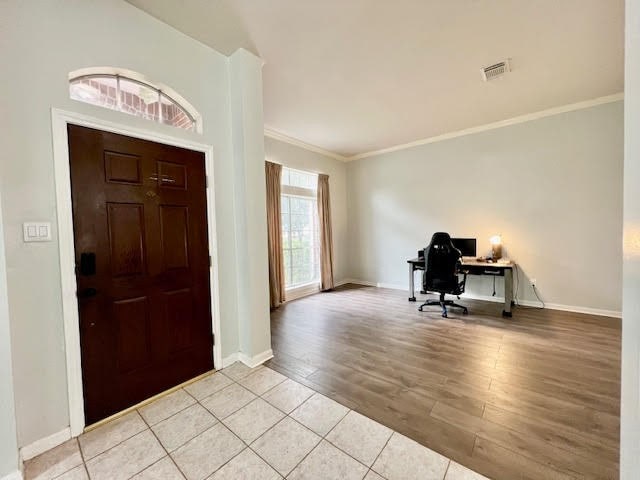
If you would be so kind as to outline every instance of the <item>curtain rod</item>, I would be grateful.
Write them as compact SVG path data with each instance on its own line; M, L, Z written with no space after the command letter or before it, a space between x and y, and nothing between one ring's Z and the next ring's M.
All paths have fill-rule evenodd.
M267 159L265 159L265 161L276 164L280 165L289 169L292 170L298 171L304 173L310 173L318 175L319 174L329 175L324 172L320 171L312 170L305 170L291 167L281 162Z

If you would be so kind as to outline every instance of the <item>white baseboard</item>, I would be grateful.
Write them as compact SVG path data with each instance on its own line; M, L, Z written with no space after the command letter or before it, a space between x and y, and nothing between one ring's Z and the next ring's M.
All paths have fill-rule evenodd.
M552 303L545 303L545 308L547 309L564 311L616 318L622 318L622 311L599 309L595 308ZM343 283L351 283L360 285L408 291L408 287L403 285L373 282L356 279L347 279ZM460 297L464 298L487 301L498 303L504 303L504 297L479 295L466 292ZM536 307L541 306L540 302L525 300L518 300L518 304L523 306Z
M18 470L15 471L7 475L0 478L0 480L23 480L23 478L22 473Z
M403 290L408 291L408 287L402 285L386 283L376 283L375 286L379 288L383 288L399 290Z
M21 448L20 449L20 457L22 461L25 461L35 457L63 443L71 438L71 432L69 426L63 430L36 441Z
M545 303L545 308L547 309L587 314L592 315L622 319L622 312L620 311L609 310L578 306L569 305L552 303ZM525 306L540 306L540 302L530 301L524 301L518 300L518 304Z
M374 282L370 282L362 280L349 278L345 279L340 282L340 285L349 284L354 284L366 286L371 286L375 287L378 285Z
M63 430L46 437L20 448L20 457L22 461L29 460L63 443L71 438L71 432L69 426ZM269 349L261 353L251 357L241 352L237 352L225 357L222 361L222 369L238 361L240 361L252 368L256 367L274 357L272 349ZM23 477L15 477L15 472L6 477L0 478L0 480L18 479Z
M346 283L350 283L364 286L368 286L380 288L384 288L400 290L408 290L408 287L400 285L394 284L385 283L377 282L372 282L364 280L356 279L348 279L343 282Z
M311 295L320 292L320 284L313 284L288 290L285 293L285 301L291 301Z
M274 357L272 349L269 349L259 354L251 357L241 352L238 353L238 358L241 362L250 367L254 368L260 365L270 359Z
M588 314L592 315L618 318L622 318L622 312L620 311L599 309L588 307L576 306L545 302L545 307L546 309ZM464 298L487 301L498 303L504 303L504 297L479 295L470 293L465 293L460 296ZM537 301L523 300L518 299L518 304L523 306L532 307L541 307L541 302Z
M290 301L310 295L321 292L320 284L316 284L310 286L291 290L286 293L286 301ZM354 283L349 279L342 279L334 282L334 288L339 287L348 283Z
M320 284L315 284L309 286L293 289L286 292L286 302L292 301L301 298L321 292ZM344 279L339 281L334 282L334 289L348 283L354 283L349 279Z
M222 368L226 368L236 362L239 361L252 368L254 368L260 365L273 357L273 351L269 349L255 356L251 357L241 352L237 352L230 355L224 358L222 362Z
M240 353L236 352L222 359L222 367L220 368L226 368L236 362L239 361L239 354Z

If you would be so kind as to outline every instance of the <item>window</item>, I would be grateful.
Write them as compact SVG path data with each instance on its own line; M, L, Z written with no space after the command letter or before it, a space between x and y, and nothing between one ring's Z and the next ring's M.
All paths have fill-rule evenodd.
M285 289L290 289L319 283L320 277L319 254L319 225L317 209L317 175L284 167L282 171L281 190L281 206L284 266L285 270Z
M191 108L173 99L178 95L142 81L119 74L107 73L90 73L71 77L69 81L69 88L70 98L79 101L126 113L153 121L192 131L199 130L199 115Z

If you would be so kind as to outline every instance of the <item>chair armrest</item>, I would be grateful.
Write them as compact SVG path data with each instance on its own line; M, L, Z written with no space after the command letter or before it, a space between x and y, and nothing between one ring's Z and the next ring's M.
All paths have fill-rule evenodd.
M460 283L459 281L459 289L460 293L464 293L466 285L467 276L468 272L464 270L463 271L459 272L463 274L463 279Z

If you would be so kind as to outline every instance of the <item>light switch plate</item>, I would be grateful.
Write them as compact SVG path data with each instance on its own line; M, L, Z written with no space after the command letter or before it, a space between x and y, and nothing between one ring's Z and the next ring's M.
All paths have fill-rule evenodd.
M23 225L23 230L24 242L46 242L51 241L51 223L47 222L24 222Z

